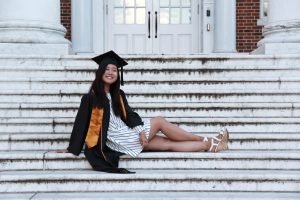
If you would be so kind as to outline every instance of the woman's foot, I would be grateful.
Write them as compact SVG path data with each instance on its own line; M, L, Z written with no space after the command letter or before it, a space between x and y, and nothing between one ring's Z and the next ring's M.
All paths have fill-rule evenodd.
M224 126L219 133L217 137L213 137L209 139L211 140L211 145L208 151L211 152L217 152L228 149L228 143L229 135L227 130Z
M222 140L220 146L220 150L227 150L228 148L229 134L227 128L223 127L220 132L221 135L223 135L224 140Z

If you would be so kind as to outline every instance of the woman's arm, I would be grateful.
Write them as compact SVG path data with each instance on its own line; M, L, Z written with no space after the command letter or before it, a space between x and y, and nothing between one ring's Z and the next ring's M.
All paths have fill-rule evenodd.
M92 104L90 96L90 94L87 94L82 97L80 106L76 116L73 128L69 142L69 144L68 149L67 147L68 152L72 153L75 155L79 155L83 147L87 132L88 127L89 125L91 113L91 108Z
M127 116L126 118L126 122L127 126L129 126L131 128L137 127L138 126L143 125L142 119L141 118L137 113L133 111L131 107L129 105L124 92L121 89L120 92L121 93L125 108Z
M124 102L125 110L126 108L127 117L126 121L128 126L132 128L139 134L140 142L143 147L147 145L148 143L148 142L147 138L144 132L145 131L143 125L142 119L140 117L137 113L133 111L129 105L124 92L121 90L120 89L122 97L122 98Z

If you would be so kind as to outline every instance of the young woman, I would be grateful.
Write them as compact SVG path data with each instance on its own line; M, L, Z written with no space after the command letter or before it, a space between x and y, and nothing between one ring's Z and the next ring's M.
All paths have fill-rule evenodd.
M139 115L132 110L128 104L125 94L120 88L120 83L119 68L121 68L121 80L122 78L122 67L127 64L125 61L112 51L111 51L92 59L99 64L95 78L90 89L89 93L82 97L81 104L76 117L68 148L68 152L79 155L85 142L85 147L84 154L94 170L116 173L132 173L127 170L118 167L119 155L126 154L136 158L143 150L158 151L195 152L202 151L217 152L228 149L228 132L224 127L216 137L209 138L195 135L186 131L171 123L162 117L156 117L143 122ZM158 132L162 132L164 136L157 135Z

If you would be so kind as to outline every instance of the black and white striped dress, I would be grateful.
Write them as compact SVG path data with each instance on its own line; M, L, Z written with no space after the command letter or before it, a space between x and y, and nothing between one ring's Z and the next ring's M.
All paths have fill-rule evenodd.
M140 143L139 135L143 130L147 138L149 137L150 129L150 120L144 121L144 125L137 126L133 128L129 128L121 119L121 118L115 115L113 111L110 94L106 94L109 100L110 106L110 118L109 125L107 133L107 140L106 145L110 148L116 151L124 153L133 157L136 157L143 149L142 150L142 145Z

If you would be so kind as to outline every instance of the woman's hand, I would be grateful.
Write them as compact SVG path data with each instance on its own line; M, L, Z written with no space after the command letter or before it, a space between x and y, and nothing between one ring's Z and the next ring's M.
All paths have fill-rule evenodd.
M147 145L148 145L148 140L144 132L140 133L139 137L140 135L140 142L143 148Z
M66 149L59 149L61 150L56 150L56 153L68 153L68 150Z

